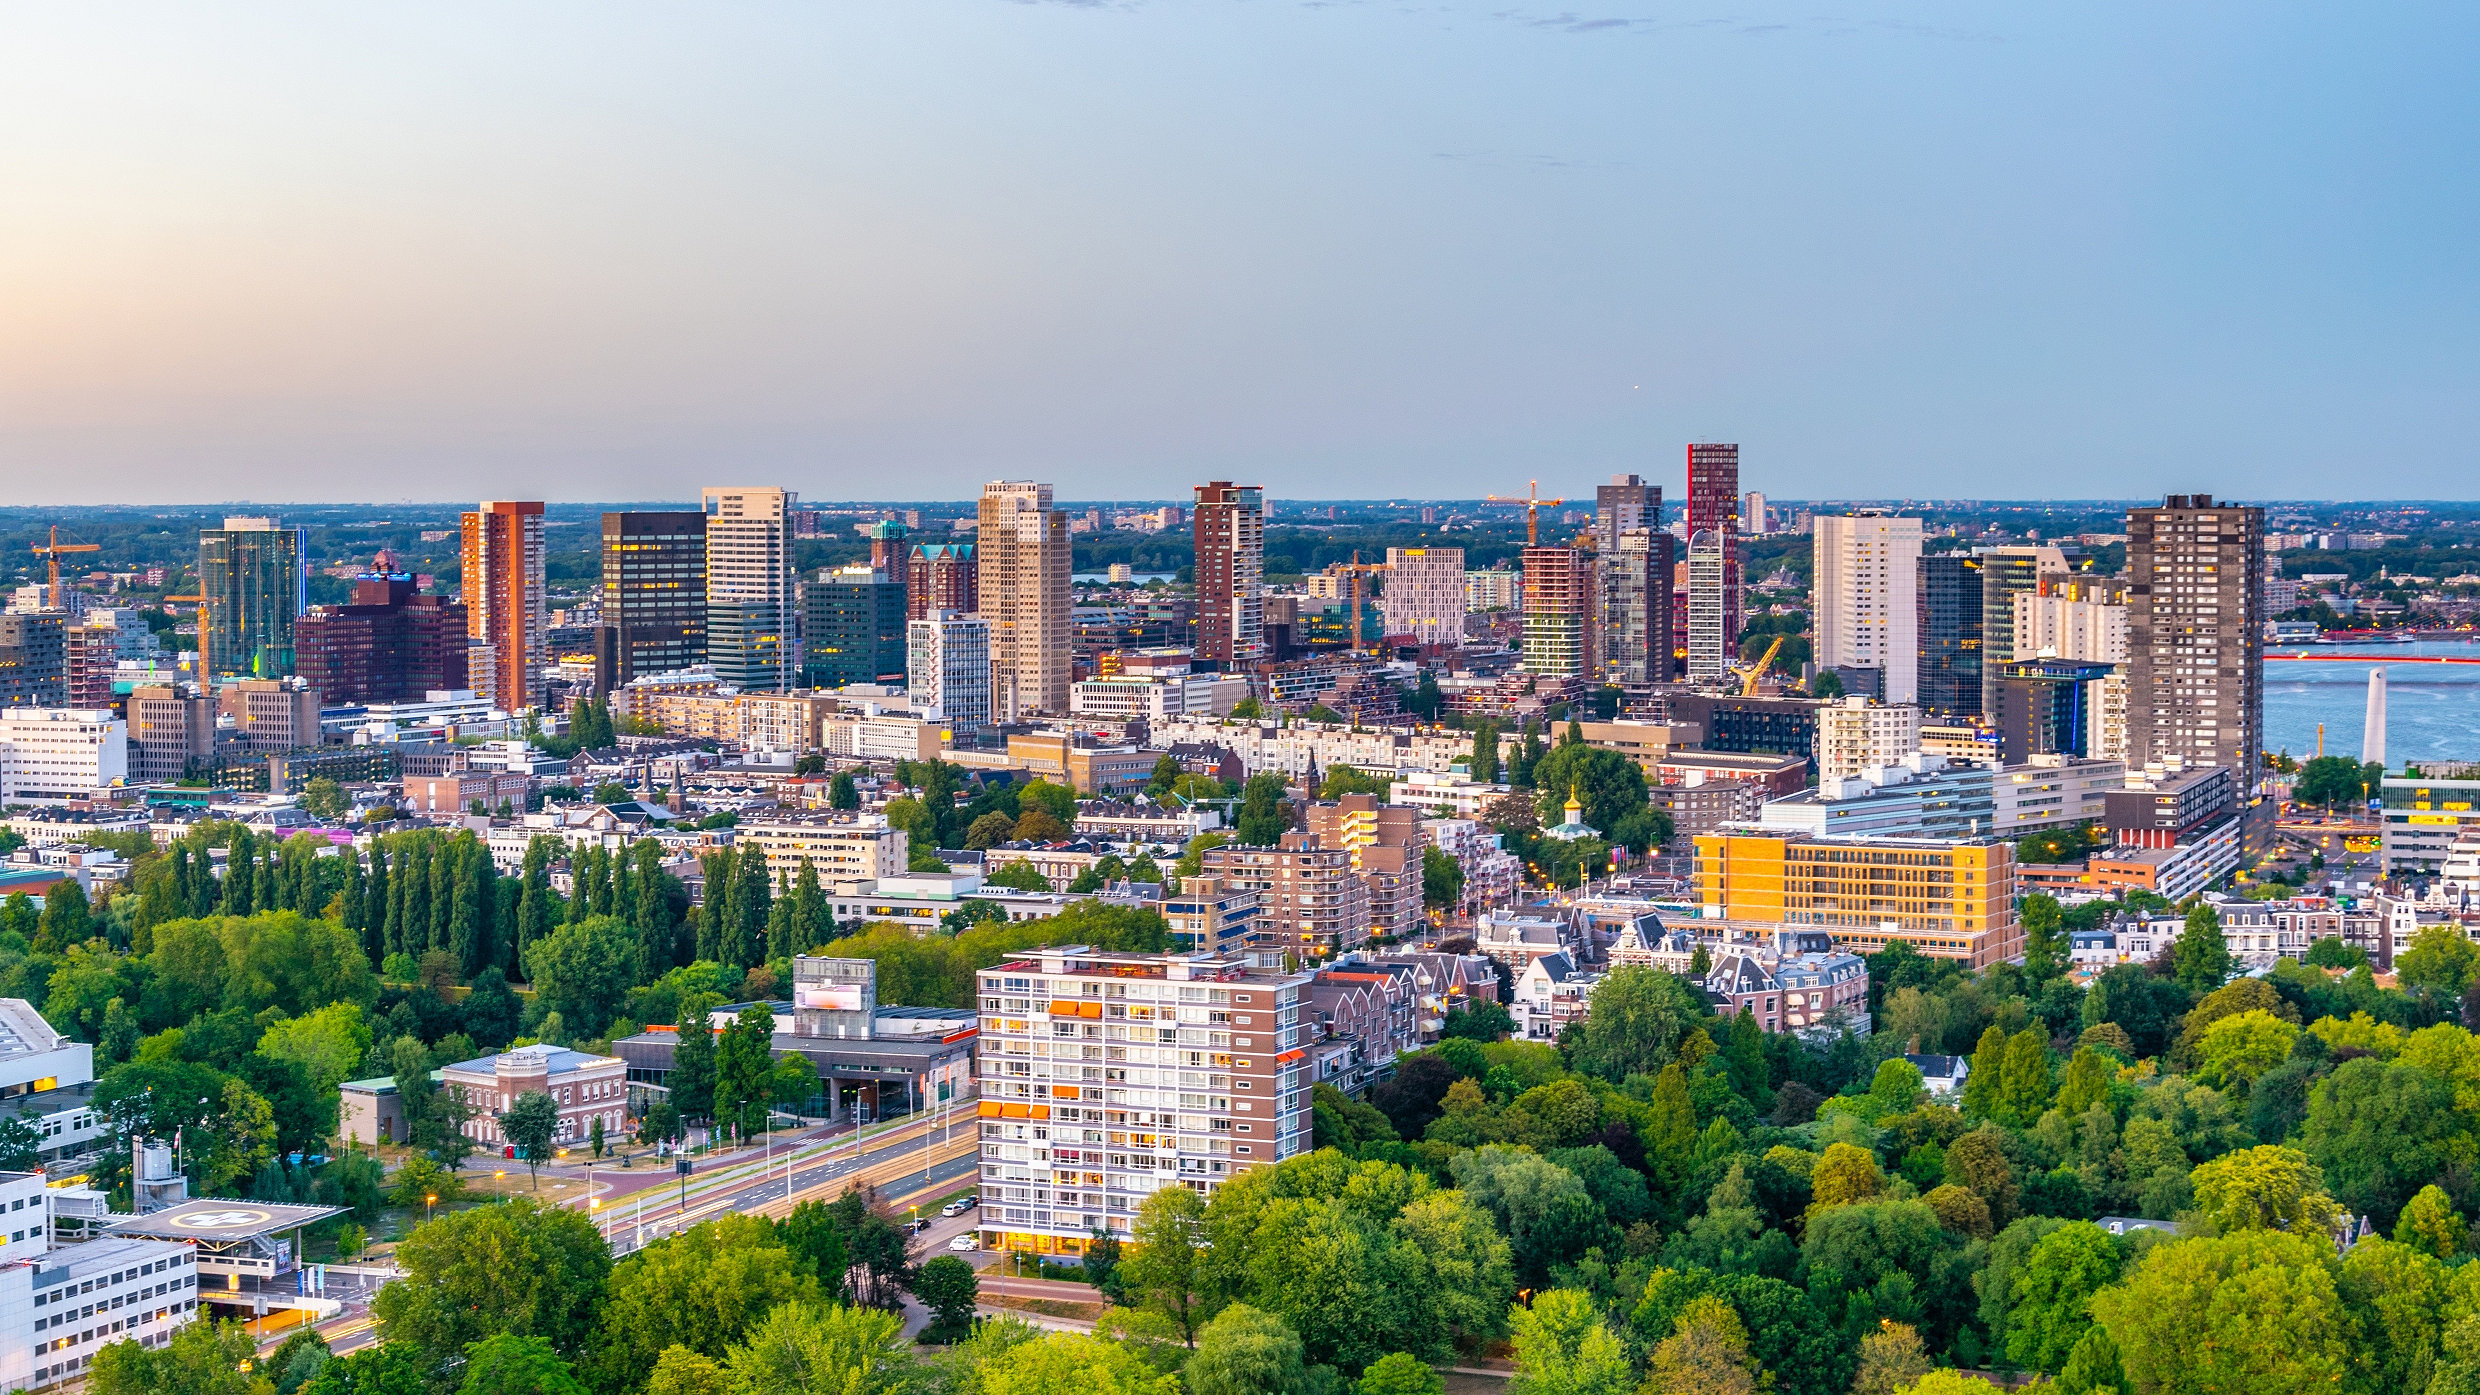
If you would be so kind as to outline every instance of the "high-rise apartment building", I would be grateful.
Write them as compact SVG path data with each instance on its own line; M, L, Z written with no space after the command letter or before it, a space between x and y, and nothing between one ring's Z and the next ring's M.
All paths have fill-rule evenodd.
M1817 710L1817 769L1821 779L1848 778L1863 770L1894 765L1920 750L1921 708L1912 704L1885 705L1861 696L1849 696L1841 702Z
M2129 613L2126 603L2126 582L2119 578L2069 573L2040 576L2036 589L2013 594L2012 660L2027 661L2047 657L2086 663L2123 664L2128 660Z
M1521 639L1524 669L1540 677L1559 680L1598 680L1600 674L1601 632L1597 559L1591 550L1571 547L1534 546L1523 549L1523 623Z
M1812 589L1816 662L1820 669L1835 669L1848 692L1877 697L1893 705L1918 701L1920 519L1895 517L1884 510L1866 509L1843 515L1817 514L1813 521L1814 579Z
M1371 912L1369 886L1355 869L1352 850L1326 844L1312 833L1295 831L1283 833L1274 848L1233 844L1204 851L1201 874L1222 879L1226 885L1259 893L1260 915L1251 936L1251 956L1260 965L1319 961L1368 943Z
M624 684L641 676L672 672L707 661L706 514L694 511L606 512L602 517L602 620L614 632L613 684Z
M349 605L314 607L297 622L297 674L327 702L421 702L430 692L462 690L469 686L467 617L462 603L418 593L413 575L381 572L357 577Z
M1734 629L1730 600L1731 539L1716 531L1705 530L1692 533L1687 552L1687 681L1704 686L1724 681L1732 657Z
M980 500L977 544L980 612L990 625L995 720L1011 722L1032 713L1067 714L1071 673L1070 546L1066 515L1054 506L1050 485L1023 481L995 481L986 485Z
M2254 791L2260 780L2263 740L2262 595L2265 566L2263 509L2215 503L2211 495L2170 495L2163 506L2134 509L2128 514L2130 765L2149 765L2182 758L2189 768L2228 768L2243 791Z
M65 624L61 632L68 707L79 709L108 709L114 705L113 684L117 669L120 631L108 622L79 617L80 623Z
M977 1223L984 1248L1075 1255L1100 1234L1127 1241L1143 1201L1156 1190L1180 1185L1208 1195L1231 1178L1311 1149L1311 1073L1302 1049L1309 1029L1300 1019L1311 974L1252 969L1241 955L1109 953L1078 945L1038 949L978 971L981 1168Z
M470 641L488 653L468 656L468 682L503 710L512 712L544 705L547 656L547 599L544 568L543 505L540 501L482 501L477 510L462 514L461 589ZM486 670L475 672L477 658Z
M295 662L295 621L307 609L306 529L280 527L272 517L225 517L222 528L201 530L199 567L202 599L198 615L201 660L207 675L273 678L292 675Z
M1980 714L1982 665L1982 560L1967 552L1947 552L1922 556L1918 564L1917 611L1919 629L1917 675L1919 704L1929 713L1947 717L1965 717Z
M1193 520L1197 598L1196 647L1197 655L1232 667L1265 657L1262 579L1263 565L1264 507L1262 488L1218 481L1196 486Z
M1385 634L1389 639L1409 637L1421 645L1455 646L1462 640L1466 593L1463 550L1459 548L1389 548L1380 602Z
M1604 681L1628 691L1641 691L1672 679L1674 651L1672 592L1674 540L1670 534L1639 526L1620 533L1613 546L1599 555L1605 653L1602 660Z
M721 681L748 691L787 691L796 686L802 667L792 533L797 495L776 487L709 487L702 490L706 556L707 655Z
M1688 494L1686 528L1692 549L1698 536L1712 533L1721 552L1720 611L1724 646L1735 645L1742 627L1742 598L1739 548L1739 447L1735 444L1699 443L1688 445ZM1697 605L1692 595L1690 603L1692 613Z
M1994 719L1998 709L1999 683L1995 667L2014 655L2014 597L2019 593L2037 590L2042 576L2067 572L2063 551L2050 544L1977 548L1982 565L1982 672L1981 713Z
M1522 585L1520 572L1500 569L1491 569L1465 572L1465 600L1467 613L1479 613L1512 608L1520 604Z
M914 544L907 561L907 594L908 620L920 620L939 610L971 614L978 610L977 567L974 544L969 542Z
M936 710L951 732L967 736L992 725L992 671L989 624L981 617L948 610L937 610L908 622L906 672L908 694Z
M1618 551L1620 536L1634 529L1659 529L1662 503L1660 486L1648 484L1633 473L1613 476L1610 484L1595 487L1595 532L1598 549L1606 555Z
M1745 496L1741 513L1742 531L1749 536L1764 536L1770 531L1767 499L1765 493L1752 491Z
M904 683L907 659L906 597L902 574L861 563L822 572L804 587L806 686L834 688L856 683Z
M1312 802L1305 814L1309 834L1321 848L1340 848L1349 854L1352 870L1360 876L1367 894L1370 933L1382 937L1410 937L1420 926L1423 908L1423 839L1419 809L1388 804L1372 794L1353 794L1331 802Z

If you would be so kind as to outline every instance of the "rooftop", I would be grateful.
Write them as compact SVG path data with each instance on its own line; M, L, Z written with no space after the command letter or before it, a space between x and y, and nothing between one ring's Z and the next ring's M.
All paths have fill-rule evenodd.
M218 1242L231 1242L306 1227L345 1213L344 1208L208 1198L202 1198L141 1216L115 1217L110 1224L111 1231L125 1235Z

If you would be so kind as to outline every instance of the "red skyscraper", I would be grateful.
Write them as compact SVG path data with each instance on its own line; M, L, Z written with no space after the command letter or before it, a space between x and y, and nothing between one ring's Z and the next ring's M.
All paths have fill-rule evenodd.
M1231 667L1264 658L1262 579L1264 508L1262 488L1218 481L1196 486L1193 519L1197 595L1196 654Z
M1720 534L1723 546L1723 594L1724 642L1727 649L1735 647L1742 625L1742 595L1737 514L1740 506L1738 445L1694 442L1688 446L1687 481L1687 525L1691 541L1708 530Z

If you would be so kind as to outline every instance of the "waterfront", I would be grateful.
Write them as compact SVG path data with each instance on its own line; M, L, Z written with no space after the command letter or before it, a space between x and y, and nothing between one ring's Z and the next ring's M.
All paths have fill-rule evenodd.
M2367 655L2369 664L2285 661L2281 653L2268 648L2265 664L2266 748L2304 760L2316 753L2318 723L2324 723L2326 754L2359 755L2369 671L2385 661L2414 655L2480 657L2480 642L2424 642L2405 644L2313 648L2309 653ZM2408 760L2480 760L2480 666L2387 663L2388 705L2388 764L2398 769Z

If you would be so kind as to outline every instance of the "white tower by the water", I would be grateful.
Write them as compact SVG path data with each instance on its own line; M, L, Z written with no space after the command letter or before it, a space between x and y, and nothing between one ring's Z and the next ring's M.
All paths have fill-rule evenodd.
M2365 764L2385 765L2386 761L2387 682L2385 668L2377 667L2370 670L2367 696L2361 761Z

